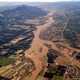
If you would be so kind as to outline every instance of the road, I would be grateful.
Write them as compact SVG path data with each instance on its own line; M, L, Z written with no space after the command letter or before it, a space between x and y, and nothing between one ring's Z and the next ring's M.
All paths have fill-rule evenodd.
M37 29L38 30L34 31L34 34L35 36L30 49L25 51L25 56L31 58L35 64L36 68L32 73L32 75L29 80L36 80L37 77L40 72L46 64L44 59L44 55L45 57L48 51L48 47L43 44L46 43L50 45L51 45L52 48L57 51L61 53L63 56L58 57L56 61L58 64L63 64L61 65L66 64L70 64L77 65L77 63L80 68L80 65L78 61L72 59L69 55L71 53L75 50L73 49L72 48L70 52L69 53L68 49L65 48L64 50L60 50L60 49L56 47L55 43L54 43L50 41L43 40L39 38L40 33L43 31L53 23L54 23L54 21L52 17L50 16L48 16L48 19L45 24L38 26L37 25Z
M37 76L43 68L45 64L44 56L45 56L48 50L48 48L44 45L44 41L39 38L39 36L41 32L42 31L48 27L54 22L52 17L49 17L48 21L45 21L47 22L43 25L37 26L37 31L34 32L34 34L35 36L33 41L32 44L31 48L29 50L25 51L25 55L28 57L29 57L34 61L36 68L37 69L33 71L32 74L31 78L28 80L35 80Z
M53 42L45 40L40 39L39 34L40 36L41 31L42 32L54 23L53 17L51 15L53 14L50 13L47 17L46 15L47 20L46 20L45 24L43 24L35 27L38 29L35 31L34 32L34 38L31 45L31 49L30 47L29 49L25 51L25 57L28 57L34 62L36 69L32 71L32 75L28 78L26 75L25 78L22 80L36 80L36 79L38 75L43 69L44 68L46 67L45 57L43 56L46 56L47 53L49 48L44 44L47 44L52 46L50 47L60 53L61 56L58 57L55 62L59 64L63 64L61 65L67 64L78 65L76 66L80 67L80 63L76 60L75 60L69 56L69 55L73 53L73 51L80 51L80 50L72 48L71 48L68 46L67 46L63 49L61 49L57 47L55 42ZM6 74L10 73L10 68L9 71L8 71L4 74L2 75L8 75ZM4 72L6 71L2 71L1 73L0 71L0 74ZM22 66L24 66L23 64Z

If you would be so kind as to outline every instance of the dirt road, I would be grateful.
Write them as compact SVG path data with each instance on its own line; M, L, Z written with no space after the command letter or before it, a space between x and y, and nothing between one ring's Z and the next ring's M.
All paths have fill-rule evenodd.
M44 56L45 56L48 50L49 49L45 46L44 45L43 43L45 42L39 38L40 32L47 28L48 27L53 23L53 21L52 17L49 17L48 21L45 21L47 22L43 25L37 26L37 31L34 32L34 34L35 36L33 41L32 44L31 48L25 52L25 55L29 57L34 61L36 68L37 69L32 72L32 76L31 76L30 80L35 80L37 76L43 68L43 67L45 64L44 60Z
M32 75L29 80L36 80L37 77L40 72L43 68L44 65L45 67L46 62L45 64L44 56L46 55L48 51L48 47L45 46L44 43L50 44L52 48L60 52L60 54L61 52L63 56L58 58L56 61L57 62L61 64L70 63L72 63L72 59L67 53L67 51L61 51L56 47L55 43L48 41L40 39L39 36L41 32L42 31L46 29L48 27L53 23L54 23L54 22L53 18L49 16L48 19L44 25L37 26L37 29L34 33L35 36L30 49L26 51L25 50L25 55L26 57L30 57L33 61L35 64L36 68L32 73ZM76 66L77 62L78 61L73 60L73 64L75 64Z

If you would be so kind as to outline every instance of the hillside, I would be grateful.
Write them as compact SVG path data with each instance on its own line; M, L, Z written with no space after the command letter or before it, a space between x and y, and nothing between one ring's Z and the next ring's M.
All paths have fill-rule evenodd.
M1 26L0 24L0 29L3 29L4 26L4 29L7 28L8 28L8 26L15 24L17 24L23 22L28 19L38 18L42 16L44 16L48 13L40 8L32 6L22 5L17 6L16 8L5 10L1 12L0 13L0 22ZM5 26L7 25L7 27ZM12 6L11 5L11 7L12 7Z
M9 17L12 18L21 18L19 17L23 18L21 17L27 18L38 17L46 15L46 11L44 11L40 8L32 6L22 5L20 6L19 6L15 8L10 10L6 10L2 12L1 13L5 16L9 18Z
M74 80L74 78L77 78L77 80L80 80L80 6L78 2L61 2L57 3L36 3L25 5L18 6L15 8L7 10L0 12L0 80L41 80L45 79L50 80Z

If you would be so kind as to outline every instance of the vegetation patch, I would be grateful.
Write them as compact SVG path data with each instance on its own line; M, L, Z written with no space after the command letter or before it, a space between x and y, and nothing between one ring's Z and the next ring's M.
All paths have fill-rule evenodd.
M14 57L10 57L13 55L9 56L0 56L0 66L5 66L11 64L15 62L15 58Z

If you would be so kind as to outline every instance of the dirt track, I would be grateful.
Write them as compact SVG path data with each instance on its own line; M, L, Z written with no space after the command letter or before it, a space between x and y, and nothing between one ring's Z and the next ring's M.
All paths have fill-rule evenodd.
M30 80L35 80L40 71L42 70L44 65L45 65L44 58L43 56L45 56L48 50L48 48L44 46L44 43L43 45L44 41L39 38L39 35L41 31L45 29L45 28L49 26L53 23L53 19L50 17L47 22L48 23L46 23L43 25L37 26L37 31L34 32L35 37L32 43L32 45L30 49L25 52L25 55L29 57L34 61L36 68L37 69L32 72L32 76L31 76Z
M75 60L74 59L72 64L72 59L69 55L70 52L66 53L68 52L64 50L64 52L62 49L62 51L58 49L55 45L56 44L49 41L42 40L39 38L40 32L47 28L48 27L53 23L54 23L54 22L53 18L49 16L48 18L48 22L47 20L46 23L43 25L37 26L37 29L34 33L35 36L30 49L26 51L25 50L25 54L26 56L31 58L35 64L36 68L32 73L32 75L29 80L36 80L36 79L38 75L45 65L45 62L44 57L47 53L48 52L48 48L43 44L46 43L50 44L52 48L60 52L63 56L58 58L56 61L58 63L63 64L67 63L75 65L76 65L79 63ZM80 64L79 65L80 67Z

